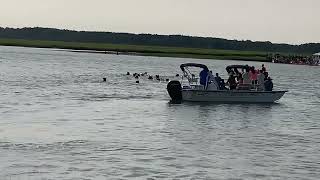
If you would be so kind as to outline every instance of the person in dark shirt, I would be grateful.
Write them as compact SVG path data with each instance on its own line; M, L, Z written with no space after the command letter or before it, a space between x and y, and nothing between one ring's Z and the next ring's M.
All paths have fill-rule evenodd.
M224 80L220 77L218 73L216 73L215 79L219 86L219 89L222 90L223 90L225 85Z
M262 68L260 69L264 72L262 73L266 72L266 68L265 68L264 64L262 64Z
M237 85L236 81L236 77L232 74L230 74L229 79L228 78L227 84L229 84L230 90L232 90L236 89Z
M269 76L269 74L266 70L264 73L265 77L265 80L267 80Z
M265 91L272 91L273 89L273 83L271 78L269 76L266 81L264 83L265 87Z

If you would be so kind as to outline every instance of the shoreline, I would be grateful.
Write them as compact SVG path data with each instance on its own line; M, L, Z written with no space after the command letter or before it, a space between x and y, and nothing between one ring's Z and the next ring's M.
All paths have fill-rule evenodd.
M34 40L16 39L0 39L0 45L5 46L25 47L42 48L46 48L59 49L68 51L73 52L80 52L93 53L108 54L131 55L162 57L191 58L202 59L229 60L253 61L260 62L272 62L267 59L267 52L243 51L230 50L210 49L189 48L179 47L173 47L155 46L133 45L114 44L94 43L81 43L75 42L53 41Z
M137 56L143 56L158 57L162 57L181 58L200 59L222 60L237 60L242 61L261 62L271 62L269 61L253 60L249 59L245 59L237 58L239 59L233 58L234 59L226 58L219 58L219 56L213 56L207 57L206 55L198 54L200 55L197 54L193 56L188 56L188 54L175 54L157 53L147 53L129 52L125 52L119 51L121 52L111 51L92 50L85 50L67 49L61 49L57 48L60 50L69 52L82 53L87 53L106 54L120 55Z

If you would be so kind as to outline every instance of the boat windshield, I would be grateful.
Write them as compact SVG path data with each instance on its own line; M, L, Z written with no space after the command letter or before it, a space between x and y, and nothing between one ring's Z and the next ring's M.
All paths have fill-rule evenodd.
M198 88L202 89L206 87L208 74L209 70L207 66L202 64L190 63L186 63L188 64L182 64L180 67L183 72L182 83L184 85L188 86L192 88Z

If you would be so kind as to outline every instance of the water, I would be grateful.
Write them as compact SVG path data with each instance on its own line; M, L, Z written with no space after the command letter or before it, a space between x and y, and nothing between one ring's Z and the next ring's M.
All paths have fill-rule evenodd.
M319 71L319 67L272 64L266 64L272 75L276 88L290 91L276 104L208 104L186 103L176 105L170 104L166 89L166 83L141 79L140 84L136 84L134 79L123 74L127 72L147 72L171 77L179 72L179 64L187 62L198 62L206 64L216 72L225 73L226 65L246 62L203 60L94 54L67 52L58 50L8 47L0 47L0 160L0 179L319 179L320 159L320 115L319 108L320 92ZM107 82L102 82L103 77L107 77ZM259 67L259 63L250 63Z

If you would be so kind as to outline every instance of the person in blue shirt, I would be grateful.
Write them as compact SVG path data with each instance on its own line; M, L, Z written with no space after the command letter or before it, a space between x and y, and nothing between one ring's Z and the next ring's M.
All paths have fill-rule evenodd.
M204 86L208 85L207 84L208 70L204 69L200 72L200 76L199 74L200 78L200 84Z

